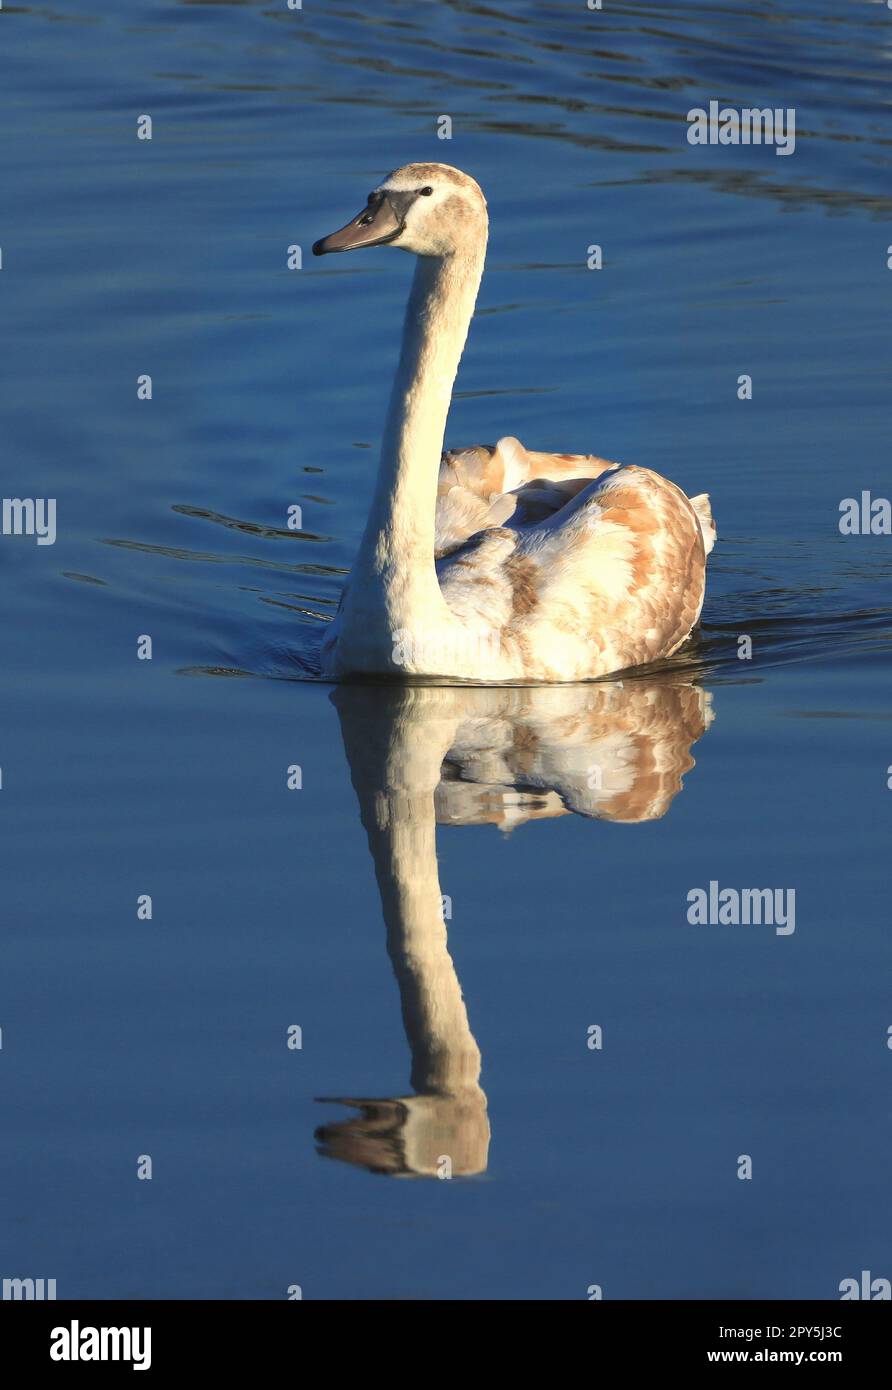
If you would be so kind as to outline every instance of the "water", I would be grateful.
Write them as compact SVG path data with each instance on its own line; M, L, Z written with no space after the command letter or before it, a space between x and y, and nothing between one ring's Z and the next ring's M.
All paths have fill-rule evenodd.
M57 2L4 9L3 495L57 498L57 543L2 538L3 860L0 1275L57 1278L59 1297L282 1298L297 1283L307 1298L584 1298L594 1283L609 1297L832 1298L862 1268L889 1277L888 1096L890 537L839 535L841 498L889 494L887 412L892 19L880 3L579 4L221 4ZM333 690L314 678L322 624L331 616L364 519L410 265L382 252L286 268L286 253L343 223L388 168L430 158L462 165L485 186L493 222L487 274L449 425L453 445L516 434L530 446L587 451L658 467L691 492L709 489L719 528L701 634L665 671L576 691ZM687 145L685 112L708 102L797 108L796 151ZM796 928L688 925L687 893L710 884L796 889ZM455 1159L452 1182L431 1177L444 1150ZM431 907L447 896L448 949ZM136 140L140 114L153 116L153 141ZM136 399L139 374L152 374L153 400ZM603 245L603 271L584 265L592 243ZM439 115L452 115L452 142L436 139ZM136 660L139 636L152 636L153 661ZM753 376L753 400L737 399L739 375Z

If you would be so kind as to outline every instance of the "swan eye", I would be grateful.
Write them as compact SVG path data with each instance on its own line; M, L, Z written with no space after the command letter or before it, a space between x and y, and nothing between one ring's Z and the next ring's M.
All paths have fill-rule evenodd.
M431 186L425 186L419 190L420 195L424 196L428 196L432 195L434 190Z

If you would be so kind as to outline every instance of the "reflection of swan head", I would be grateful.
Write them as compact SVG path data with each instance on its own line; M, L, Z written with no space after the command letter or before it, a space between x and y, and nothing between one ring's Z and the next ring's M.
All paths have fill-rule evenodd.
M337 1098L338 1103L356 1107L360 1113L349 1119L318 1127L316 1136L322 1156L340 1159L389 1176L445 1176L444 1165L448 1161L450 1176L469 1176L486 1171L490 1133L485 1094L476 1083L447 1096L423 1095L381 1100Z
M391 1099L341 1099L359 1114L322 1126L317 1133L321 1154L390 1175L466 1176L486 1169L490 1133L484 1093L479 1084L481 1061L448 947L436 858L436 824L497 824L506 829L523 821L572 813L624 822L646 821L664 815L692 764L690 745L706 731L712 718L708 693L680 677L668 675L622 682L569 686L504 687L341 685L331 696L340 717L345 747L375 867L387 932L387 945L399 989L404 1024L412 1055L411 1083L415 1094Z
M439 163L413 163L394 170L369 194L366 205L346 226L313 244L313 252L316 256L374 246L391 245L418 255L440 257L452 254L468 245L485 244L488 224L485 198L476 181L458 169Z

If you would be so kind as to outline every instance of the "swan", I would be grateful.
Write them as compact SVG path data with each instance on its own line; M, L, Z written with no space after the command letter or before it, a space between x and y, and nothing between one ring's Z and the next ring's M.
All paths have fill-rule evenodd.
M383 433L377 481L364 533L336 617L326 630L321 653L322 676L336 681L365 676L417 676L485 683L585 681L668 657L686 641L699 617L704 597L706 559L716 535L707 494L691 498L659 472L594 456L531 451L510 435L495 444L443 452L447 414L482 275L488 234L487 204L477 181L457 168L439 163L410 163L395 170L368 195L367 206L345 226L312 245L316 256L379 245L411 251L417 258L404 321L402 345Z

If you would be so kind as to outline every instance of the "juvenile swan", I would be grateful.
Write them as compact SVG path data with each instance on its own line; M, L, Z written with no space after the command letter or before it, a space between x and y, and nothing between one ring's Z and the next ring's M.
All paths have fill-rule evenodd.
M376 488L355 564L322 648L323 675L338 680L361 674L430 676L477 681L584 681L669 656L687 639L700 614L704 595L706 557L716 537L707 495L689 499L676 485L650 469L614 463L594 456L533 452L509 435L493 445L442 453L451 395L482 275L488 232L486 201L475 180L449 165L416 163L395 170L368 197L367 206L343 228L314 243L315 256L386 244L418 256L406 311L401 350L387 413Z

